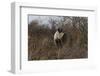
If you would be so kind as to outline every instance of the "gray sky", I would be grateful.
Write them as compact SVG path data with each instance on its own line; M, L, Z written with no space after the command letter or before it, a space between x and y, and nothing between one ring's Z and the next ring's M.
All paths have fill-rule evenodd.
M39 23L45 24L49 24L49 20L51 19L59 21L60 19L61 21L61 16L39 16L33 15L29 15L28 22L29 23L35 20L39 21Z
M60 24L60 22L63 18L63 16L45 16L41 15L43 16L39 15L29 15L28 18L28 24L29 24L33 21L38 21L38 22L40 25L43 24L46 26L49 26L51 29L52 24L49 22L50 20L51 19L55 21L56 21L56 26L57 24L56 28L61 26L62 24ZM70 22L71 23L71 20L70 19L66 19L66 22L64 24L66 24ZM70 24L70 25L71 25L72 24Z

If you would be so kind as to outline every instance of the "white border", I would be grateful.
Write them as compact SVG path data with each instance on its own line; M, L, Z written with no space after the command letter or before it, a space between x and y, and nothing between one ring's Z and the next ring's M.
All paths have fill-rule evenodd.
M44 72L49 71L62 70L66 70L71 68L74 69L78 67L79 68L85 68L94 66L94 58L96 58L92 55L96 52L94 52L96 46L94 45L96 37L95 35L96 31L95 22L96 18L95 20L95 14L96 10L93 8L74 7L68 6L68 8L60 8L44 7L35 7L34 4L22 3L12 3L12 55L11 53L12 57L11 62L12 62L12 66L11 71L14 73L31 72ZM26 46L26 50L27 48L28 47L26 45L22 45L22 44L26 44L27 42L28 41L24 39L27 39L27 33L24 32L27 31L27 27L26 24L27 26L26 15L28 14L32 14L30 13L34 14L47 15L63 15L67 16L65 15L73 16L71 15L75 16L79 15L81 16L85 16L89 17L89 24L88 28L89 34L88 32L89 36L88 34L89 40L88 39L89 47L89 51L91 50L91 52L89 52L89 57L88 59L80 59L76 60L78 59L68 60L58 60L56 61L57 60L50 61L52 60L48 61L37 61L27 62L26 58L24 57L27 57L27 53L24 53L22 48ZM71 13L72 14L64 14L66 11L67 9L67 13ZM54 13L54 11L57 12L61 12L59 13ZM34 9L34 11L33 11L29 9ZM40 12L41 10L45 12ZM49 13L44 13L46 12L51 12ZM27 8L28 9L23 9L23 8ZM80 14L78 13L79 11L80 13ZM22 26L25 25L25 27ZM69 9L69 12L68 11ZM71 12L72 10L72 13Z

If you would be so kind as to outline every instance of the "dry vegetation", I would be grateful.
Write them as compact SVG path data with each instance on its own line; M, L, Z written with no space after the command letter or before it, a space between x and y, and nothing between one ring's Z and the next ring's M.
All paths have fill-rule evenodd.
M40 25L38 21L35 20L31 22L28 26L28 60L43 60L60 59L70 59L83 58L87 58L88 56L88 18L86 17L69 17L65 16L67 17L62 17L62 18L58 23L57 20L49 19L49 24L51 24L51 29L50 27L43 24ZM63 28L63 30L67 35L66 43L62 49L61 49L60 53L60 57L58 59L57 56L58 49L54 43L54 41L53 37L55 32L56 32L56 27L59 26Z

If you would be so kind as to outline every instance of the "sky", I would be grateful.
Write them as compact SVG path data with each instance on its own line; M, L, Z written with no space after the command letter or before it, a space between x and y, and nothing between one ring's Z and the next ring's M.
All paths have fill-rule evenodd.
M50 22L51 19L55 21L56 21L56 26L57 24L56 28L59 27L61 27L62 26L61 21L62 19L63 21L64 16L57 16L43 15L34 15L30 14L32 15L28 15L28 24L29 24L33 21L39 21L37 22L41 25L49 26L51 29L52 25ZM72 23L70 19L71 18L67 18L65 22L63 23L66 24L70 23L70 27L72 24ZM68 17L67 15L66 17ZM72 17L71 15L70 17Z
M45 24L49 24L49 20L51 19L59 21L60 19L61 21L61 16L43 16L33 15L29 15L28 18L28 23L30 23L35 20L36 20L40 23Z

